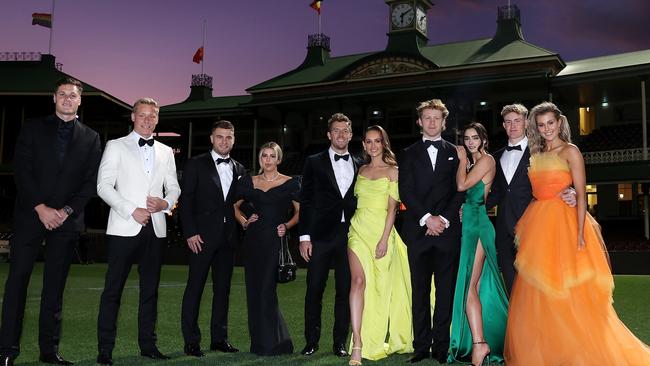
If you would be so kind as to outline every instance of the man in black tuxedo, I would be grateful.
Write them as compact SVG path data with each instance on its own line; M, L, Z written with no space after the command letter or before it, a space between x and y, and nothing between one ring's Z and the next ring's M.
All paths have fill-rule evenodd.
M530 155L526 133L528 111L526 107L520 104L511 104L503 107L501 114L503 118L503 126L508 137L508 145L493 154L496 161L496 174L486 205L489 209L498 205L495 228L496 234L495 244L497 251L498 263L503 275L508 294L510 294L516 273L514 266L514 261L516 252L514 242L514 227L532 199L532 190L528 175L528 171Z
M501 112L504 128L508 137L508 145L493 154L496 161L496 175L485 205L489 209L497 205L496 224L495 228L496 234L495 242L498 263L504 278L508 295L510 294L516 274L516 270L514 266L516 251L514 243L515 238L514 229L518 221L532 199L532 190L528 175L528 171L530 156L526 134L528 111L526 107L521 104L513 104L504 106ZM562 198L565 203L572 207L576 204L575 193L574 189L567 189L562 193Z
M14 214L14 235L11 241L11 263L3 298L2 325L0 331L0 365L12 365L19 352L19 344L26 299L26 293L33 267L44 239L45 241L45 260L39 324L40 361L51 364L72 365L58 354L58 347L61 330L62 298L75 244L83 228L84 208L90 198L96 194L95 184L101 153L101 144L98 134L78 120L76 114L81 103L82 83L69 77L57 82L54 94L55 114L47 117L25 121L17 140L14 160L17 195Z
M353 190L359 163L348 151L348 145L352 136L350 119L342 113L336 113L329 119L327 136L331 142L330 149L308 157L304 167L302 181L300 219L300 253L308 264L307 279L307 289L305 297L305 331L306 345L301 353L307 356L314 354L318 349L321 330L322 299L332 262L335 270L335 292L333 343L333 353L341 358L348 355L345 348L350 322L349 298L350 284L350 273L347 252L347 237L349 222L356 207L356 200Z
M413 363L428 358L431 350L432 357L442 363L446 362L450 339L450 328L454 288L457 274L460 249L461 226L458 213L465 195L457 191L456 175L459 162L455 146L441 138L449 112L443 103L437 98L421 103L417 109L419 117L417 123L421 127L422 139L405 149L398 158L400 180L399 189L401 198L407 209L402 228L402 236L407 246L411 274L413 326L414 332L414 355L409 361ZM432 275L435 281L435 307L432 323L430 298Z
M210 139L212 146L211 151L197 156L187 161L183 174L182 191L180 201L180 215L182 227L188 246L191 251L189 259L189 274L182 305L181 327L185 343L184 352L188 355L199 357L205 356L200 347L201 333L198 325L199 307L208 272L212 269L213 292L210 349L225 352L239 351L229 343L227 337L227 323L230 287L234 262L233 235L236 228L233 205L236 199L237 182L248 173L243 165L229 157L235 140L233 123L221 119L213 124Z

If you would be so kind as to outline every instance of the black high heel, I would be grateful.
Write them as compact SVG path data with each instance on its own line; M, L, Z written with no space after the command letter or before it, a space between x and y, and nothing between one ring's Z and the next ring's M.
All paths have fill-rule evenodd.
M490 350L483 358L479 364L477 365L472 364L472 366L491 366L490 358L491 352ZM478 342L473 342L473 345L482 344L487 344L487 342L485 341L480 341Z

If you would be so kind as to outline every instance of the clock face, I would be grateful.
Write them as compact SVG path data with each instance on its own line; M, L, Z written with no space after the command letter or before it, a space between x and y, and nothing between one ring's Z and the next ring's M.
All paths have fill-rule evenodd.
M412 6L406 3L402 3L395 6L391 13L391 20L394 27L399 28L403 28L407 26L411 25L415 17L415 12Z
M426 13L423 9L418 7L416 13L416 26L418 30L425 34L427 33L427 18Z

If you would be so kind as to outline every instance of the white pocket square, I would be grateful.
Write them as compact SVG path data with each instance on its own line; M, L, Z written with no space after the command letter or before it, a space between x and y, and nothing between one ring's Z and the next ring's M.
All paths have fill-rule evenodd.
M454 160L454 157L449 157L448 160Z

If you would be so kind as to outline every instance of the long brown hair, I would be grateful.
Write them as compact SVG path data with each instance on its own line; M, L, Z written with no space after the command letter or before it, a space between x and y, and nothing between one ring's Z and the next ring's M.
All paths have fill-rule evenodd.
M387 133L381 126L377 125L372 125L367 128L364 134L364 141L368 132L373 131L380 133L382 141L383 152L382 155L382 160L387 164L393 166L397 166L396 158L390 147L390 143L389 138ZM362 155L365 164L369 164L371 160L370 156L367 153L364 148Z
M529 127L527 130L528 143L531 154L539 153L544 151L546 147L546 141L537 128L536 117L543 114L551 112L558 121L560 123L558 137L563 141L567 143L571 143L571 133L569 123L567 117L562 114L562 113L556 105L550 102L543 102L532 108L529 114Z

